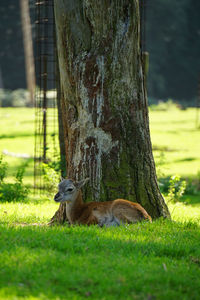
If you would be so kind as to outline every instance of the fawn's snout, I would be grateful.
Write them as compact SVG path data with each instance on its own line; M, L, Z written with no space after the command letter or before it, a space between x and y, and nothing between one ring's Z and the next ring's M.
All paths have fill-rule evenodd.
M59 202L60 202L61 198L61 195L59 191L54 197L54 201Z
M70 179L64 179L59 183L58 188L58 192L54 197L54 201L57 202L64 202L69 203L73 202L76 198L79 191L82 187L84 185L88 182L89 178L87 178L78 182L75 182Z

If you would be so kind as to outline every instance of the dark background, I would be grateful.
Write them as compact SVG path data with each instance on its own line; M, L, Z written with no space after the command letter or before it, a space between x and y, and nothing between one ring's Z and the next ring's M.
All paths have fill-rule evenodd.
M145 48L150 54L150 65L148 77L148 92L149 98L166 100L170 98L181 103L185 102L190 106L194 102L198 92L198 82L200 79L200 0L183 0L179 1L169 0L146 0L146 11L145 26L146 30L145 39ZM15 0L1 0L0 9L0 61L1 87L12 90L20 88L26 88L24 57L20 13L19 1ZM34 6L35 0L30 0L30 8L33 25L33 37L34 35L34 18L35 10Z

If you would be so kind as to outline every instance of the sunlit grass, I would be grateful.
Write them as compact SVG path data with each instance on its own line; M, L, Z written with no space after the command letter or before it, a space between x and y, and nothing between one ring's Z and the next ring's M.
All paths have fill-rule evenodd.
M151 136L157 168L158 172L163 174L163 176L178 174L183 177L197 178L197 173L200 169L200 131L195 128L196 109L188 109L183 111L179 110L161 111L150 111L150 118ZM0 111L0 151L6 150L18 154L25 153L33 157L34 153L34 109L28 108L1 108ZM188 196L187 205L181 203L176 205L174 210L174 204L170 204L170 208L175 219L183 218L186 214L189 216L198 215L199 205L200 201L196 200L195 209L193 203L191 203L192 196ZM17 157L5 156L4 158L8 163L9 166L6 181L9 182L14 181L14 177L19 166L23 164L26 160ZM30 159L25 171L24 182L33 188L33 159ZM49 205L52 209L56 206L50 202L46 201L41 203L41 210L51 211L48 216L46 215L41 218L40 222L46 222L52 213ZM32 215L29 222L36 222L38 217L36 217L38 204L33 204ZM16 221L17 218L21 220L23 219L20 208L16 208L16 213L11 214ZM2 220L7 220L6 214L2 216ZM183 211L178 216L176 211ZM23 204L25 209L28 204ZM29 198L33 197L31 192ZM25 214L26 209L23 210Z
M150 120L151 136L154 152L155 161L164 174L164 176L178 174L182 177L195 177L200 169L200 131L195 128L196 109L186 109L188 110L150 111ZM0 153L4 150L18 154L25 153L33 157L34 153L34 109L28 108L1 108L0 111ZM5 159L9 162L10 168L8 175L8 180L12 179L12 175L17 167L23 162L23 159L6 156ZM33 185L33 160L29 165L25 174L24 182ZM52 119L49 127L49 131L53 130Z
M168 207L170 211L172 220L178 222L185 223L189 222L197 224L200 226L200 200L198 205L197 203L195 206L191 205L187 205L184 203L180 202L174 203L176 204L168 203Z
M0 153L9 153L4 156L4 161L7 161L9 165L8 170L6 181L13 182L14 180L14 176L16 173L18 168L28 160L17 157L13 157L12 154L16 156L25 154L30 157L28 165L26 168L24 176L24 183L29 185L33 187L33 175L34 165L33 161L35 144L34 129L35 131L35 109L31 108L0 108ZM51 134L59 132L57 126L54 122L52 116L55 115L55 121L56 123L57 112L53 112L53 110L49 107L48 114L47 126L48 138L48 142L51 143L52 139ZM59 154L58 142L57 140L57 148ZM38 123L37 129L39 125Z
M47 224L58 208L58 204L54 203L53 196L49 198L31 193L24 203L0 203L0 299L11 300L18 299L41 300L58 299L142 299L198 299L200 294L200 202L199 195L186 195L177 203L168 203L171 214L173 220L156 220L152 224L142 223L111 228L100 228L96 226L67 226L49 227ZM200 132L195 129L195 111L191 109L186 111L150 112L151 124L151 133L155 157L160 170L165 176L174 174L194 178L200 168ZM33 125L34 115L33 109L26 109L0 109L0 151L6 149L11 152L20 153L27 153L32 156L34 147L34 129ZM13 176L20 165L24 163L23 159L6 156L5 158L9 164L9 171L6 181L14 180ZM24 182L33 185L33 160L31 160L26 170Z
M197 176L197 172L200 171L200 130L195 128L196 110L194 109L187 109L187 110L157 111L150 111L150 120L151 136L154 152L155 159L158 164L162 163L161 167L165 175L169 175L178 174L184 177L193 177Z
M48 223L58 207L59 206L55 204L53 200L52 201L48 200L40 200L38 195L38 199L32 202L22 203L21 202L17 203L4 203L0 204L0 224L8 224L8 225L24 223L30 224L35 223L46 224Z
M50 220L53 215L58 208L58 204L54 203L53 196L51 200L45 199L40 199L40 196L37 196L37 199L24 203L18 202L20 203L0 203L0 224L14 224L25 223L30 224L34 223L47 224ZM200 225L200 200L199 203L193 204L188 204L183 202L171 203L167 203L171 213L172 220L178 222L190 222L195 223Z

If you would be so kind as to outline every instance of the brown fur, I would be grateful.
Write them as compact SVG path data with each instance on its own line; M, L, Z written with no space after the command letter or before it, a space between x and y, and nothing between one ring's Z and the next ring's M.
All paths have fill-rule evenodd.
M112 225L119 225L116 220L112 223L111 219L115 218L121 223L135 223L142 220L146 219L151 222L151 218L146 211L140 204L131 202L127 200L121 199L117 199L113 201L101 202L97 202L83 203L81 191L79 191L78 195L74 204L70 210L67 214L71 224L80 224L87 225L98 224L102 226L105 225L109 226Z
M88 225L97 224L100 226L114 226L119 225L123 223L135 223L141 221L145 219L151 222L151 218L146 211L140 204L131 202L127 200L121 199L117 199L113 201L99 202L95 202L83 203L81 189L86 183L90 179L86 179L78 182L76 182L70 179L63 179L58 186L58 192L53 199L57 202L66 202L66 214L70 224L79 224Z

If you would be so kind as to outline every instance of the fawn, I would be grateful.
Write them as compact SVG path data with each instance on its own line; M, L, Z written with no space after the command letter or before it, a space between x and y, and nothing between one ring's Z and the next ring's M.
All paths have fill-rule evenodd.
M127 200L121 199L117 199L112 201L100 202L95 202L83 203L82 197L81 188L88 182L89 178L78 182L68 179L64 179L59 183L58 188L58 192L53 199L57 202L66 203L66 214L70 224L88 225L97 224L100 226L116 226L125 223L135 223L146 219L152 222L150 217L146 211L140 204L132 202Z

